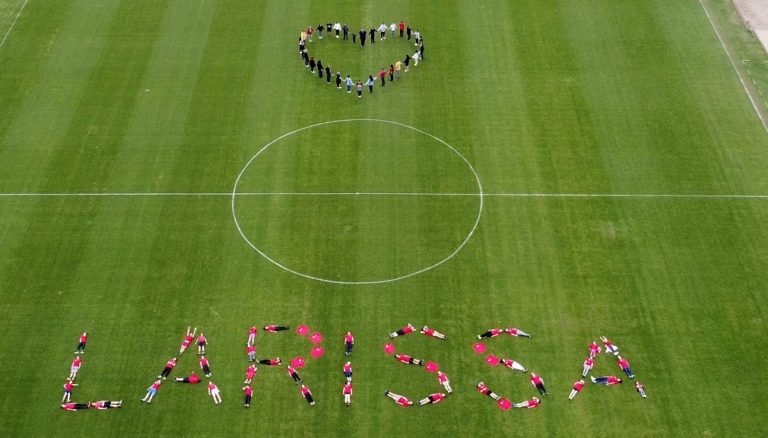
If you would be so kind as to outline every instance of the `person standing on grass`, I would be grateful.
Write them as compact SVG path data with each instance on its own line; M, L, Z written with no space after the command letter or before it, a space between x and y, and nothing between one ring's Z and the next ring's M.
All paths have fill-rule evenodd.
M333 26L333 30L335 31L335 37L338 39L340 37L340 33L342 29L340 22L336 21Z
M445 389L448 394L452 393L452 388L451 388L449 379L447 375L441 371L437 372L438 381Z
M176 356L167 362L165 367L161 373L162 374L158 376L158 379L166 380L168 376L176 365L177 361L177 360Z
M316 63L313 57L310 57L309 63L310 71L311 74L314 74L315 66L316 68Z
M67 379L70 380L75 380L83 361L80 357L81 356L76 356L71 364L70 373Z
M303 397L306 399L310 406L314 406L315 404L312 394L308 387L302 384L300 388L300 391Z
M185 336L180 348L179 355L181 356L192 342L195 336L196 332L196 327L192 332L191 327L188 326Z
M391 64L389 70L389 75L390 81L391 83L394 79L394 70L395 72L394 66L395 65Z
M399 34L400 38L402 38L404 34L405 27L405 23L401 20L398 26L399 30Z
M345 80L345 84L347 89L347 93L350 94L352 90L354 83L350 76L351 75L347 75Z
M357 97L360 98L362 97L363 88L363 84L361 80L358 80L356 87L357 89Z
M251 387L247 385L241 389L244 391L244 407L249 408L252 396L253 391Z
M312 26L308 26L307 30L306 28L306 32L308 39L308 41L311 43L313 40L313 34L314 30Z
M569 399L570 400L574 399L578 393L580 393L584 386L584 380L582 379L573 384L572 391L570 392Z
M410 26L411 25L408 25L406 31L407 35L407 39L410 43L412 36L412 30Z
M200 368L203 370L204 374L206 377L210 377L211 375L210 367L209 362L205 357L206 356L201 356L201 357L199 361Z
M217 386L213 382L209 381L208 386L208 393L212 398L214 403L219 405L222 401L220 393L220 391Z
M343 392L342 390L345 407L349 407L351 404L351 399L353 390L352 385L352 384L348 382L343 385Z
M162 380L158 379L149 387L148 388L145 396L141 401L148 403L151 403L153 398L156 394L159 388L162 381Z
M180 383L196 384L200 383L201 380L197 374L193 371L188 377L178 377L174 378L174 381Z
M341 90L341 82L342 84L341 74L338 70L336 73L336 88L340 90Z
M71 398L71 394L74 386L79 386L76 384L74 384L72 380L68 380L63 386L64 390L64 393L62 399L62 403L65 402L70 402Z
M347 41L349 38L349 27L345 22L342 27L343 36L343 40Z
M87 332L84 331L80 336L78 345L74 353L75 354L84 354L86 345L87 343Z
M331 70L330 66L326 66L325 68L326 80L326 84L330 84L331 82Z
M366 83L367 87L368 85L369 93L372 93L373 91L373 87L375 83L374 79L373 79L372 75L369 75L369 77Z
M381 86L384 87L386 82L385 81L385 80L387 73L386 69L382 68L380 72L379 73L379 77L381 81Z
M375 42L375 29L372 27L371 27L368 34L371 44L374 44Z
M350 331L348 331L344 337L345 353L346 356L350 356L352 354L352 350L355 342L354 337Z
M392 22L390 26L391 38L394 39L395 37L395 32L397 27L396 23Z
M420 33L418 29L416 29L414 33L415 46L419 46L418 45L420 41Z
M318 76L321 80L323 78L324 68L324 67L320 59L318 59L317 64L318 72Z
M405 71L406 73L409 72L410 56L410 54L406 54L403 64L405 65Z
M365 29L361 28L361 29L359 32L360 41L361 47L364 47L365 46L365 42L367 35L367 31L366 33Z
M424 59L424 44L423 39L422 37L419 48L420 59L423 61Z
M401 61L398 60L394 65L394 69L395 77L398 79L400 79L401 75L401 71L402 65Z
M587 377L587 376L594 365L594 360L592 356L585 358L583 365L582 377Z
M252 364L247 367L246 372L246 377L244 383L248 385L250 385L252 381L258 370L255 364Z
M387 28L386 24L382 22L379 27L378 29L379 33L379 36L381 40L385 40L386 38L386 34Z
M319 40L322 40L323 38L323 34L324 28L322 24L319 24L316 29L318 33Z
M414 62L414 66L418 66L419 58L419 51L416 51L412 57L412 58Z
M204 355L207 344L207 339L202 331L201 332L199 336L198 336L196 341L198 348L198 355Z

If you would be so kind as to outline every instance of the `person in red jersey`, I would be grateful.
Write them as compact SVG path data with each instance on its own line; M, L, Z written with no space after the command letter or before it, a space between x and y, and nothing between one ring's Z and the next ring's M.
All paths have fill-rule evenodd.
M535 373L531 373L530 380L531 384L538 390L541 395L548 395L548 393L545 388L543 379L540 376Z
M630 379L634 379L634 375L632 371L629 363L627 359L620 357L622 356L618 356L618 360L617 362L619 366L625 373Z
M202 331L201 331L200 335L197 338L196 342L198 349L198 355L204 355L207 344L207 339Z
M589 356L584 360L583 365L582 377L587 377L587 376L593 367L594 365L594 360L593 356Z
M478 339L489 338L495 337L505 332L504 331L503 329L495 328L493 328L477 336Z
M148 403L151 403L153 398L156 394L159 388L162 381L162 380L158 379L149 387L148 388L145 396L141 401Z
M168 376L176 365L178 359L174 357L167 362L165 367L161 374L157 377L160 379L166 380Z
M352 385L350 382L348 382L344 384L342 394L343 392L343 395L345 407L349 407L351 404L351 399L353 390Z
M424 334L428 336L435 337L443 340L447 339L447 336L425 325L421 330L420 333Z
M73 403L69 403L61 404L61 408L68 411L84 410L89 408L91 404L87 403Z
M266 331L273 333L280 331L284 331L289 329L289 326L275 325L267 325L262 328Z
M437 374L438 381L445 389L448 394L452 393L452 388L451 388L449 379L447 375L441 371L438 371Z
M192 342L196 333L196 328L193 330L191 330L191 327L188 327L183 341L180 348L179 355L182 355Z
M191 376L183 377L178 377L174 378L175 382L192 384L196 384L200 383L201 380L197 374L193 371L190 375Z
M402 20L398 25L399 31L399 35L402 39L404 32L405 28L405 24Z
M612 385L617 384L621 384L622 380L619 378L615 376L603 376L599 377L591 377L592 382L597 384Z
M393 393L388 390L386 390L384 394L388 397L390 398L396 403L404 407L409 407L413 405L413 402L401 395Z
M439 393L434 393L432 394L431 394L427 397L419 401L418 400L418 405L421 406L428 404L433 404L438 403L444 399L445 399L446 395L447 394Z
M260 364L271 366L278 366L282 364L282 362L280 358L276 358L268 359L263 359L256 361Z
M100 410L104 410L118 408L122 408L122 400L114 401L104 400L92 402L90 407Z
M70 373L67 379L70 380L75 380L83 361L82 360L80 356L76 356L73 360L72 365L71 363Z
M345 376L346 380L346 382L351 383L352 381L352 377L353 373L351 361L350 363L349 361L344 364L343 368L343 372Z
M352 354L352 350L355 342L354 337L351 332L348 331L344 337L345 353L346 356L350 356Z
M601 349L595 341L594 341L590 343L589 348L589 357L592 358L596 357L596 355L600 353Z
M247 385L242 388L244 392L244 407L249 408L252 397L253 390L252 390L251 386Z
M526 408L531 409L536 408L540 405L540 401L538 398L534 397L532 399L528 400L518 403L513 404L514 409L515 408Z
M288 365L287 368L287 372L289 376L293 379L296 384L298 384L302 382L302 380L297 371L297 370L290 365Z
M314 406L315 404L312 394L308 387L302 384L300 388L300 391L303 397L306 399L310 406Z
M604 336L601 336L601 341L602 341L605 348L605 352L606 354L610 353L616 356L620 355L619 354L619 351L618 346L615 345L609 340Z
M582 379L573 384L572 391L571 391L569 396L569 400L572 400L583 389L584 385L584 380Z
M396 331L389 334L390 338L394 338L399 336L403 336L412 333L415 329L413 325L409 323L406 326Z
M63 386L64 390L64 393L62 399L62 403L65 402L70 402L71 398L71 394L74 386L79 386L76 384L74 384L72 380L68 380Z
M635 383L635 387L636 391L640 394L642 398L647 398L647 395L643 386L639 381Z
M414 358L408 355L402 354L397 354L393 357L397 360L402 363L415 365L422 366L423 364L423 360Z
M249 333L248 338L247 345L251 346L255 344L255 341L257 330L256 326L251 326L249 329Z
M256 359L256 350L255 345L249 343L246 347L246 351L248 358L249 362L254 362Z
M220 393L220 391L217 386L213 382L209 381L207 389L208 391L209 396L211 396L213 400L214 404L220 404L222 401Z
M199 361L200 368L203 370L205 377L210 377L211 375L210 367L209 362L205 356L201 356L201 357Z
M81 336L79 338L79 342L74 354L84 354L87 341L87 332L83 332Z
M245 384L250 385L254 376L255 376L258 370L255 364L252 364L247 367L246 372L246 378L244 382Z
M482 394L490 397L497 401L501 399L501 398L498 394L494 393L491 389L484 384L484 382L479 382L476 387L478 391Z
M532 335L519 329L515 328L506 328L505 331L508 335L518 337L525 337L532 338Z
M528 371L523 365L516 361L512 359L507 358L503 358L502 360L501 358L501 363L508 368L519 371L524 373Z

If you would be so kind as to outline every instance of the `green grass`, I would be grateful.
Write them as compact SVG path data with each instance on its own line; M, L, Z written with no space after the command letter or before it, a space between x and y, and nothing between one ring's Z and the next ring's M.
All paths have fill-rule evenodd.
M0 429L8 436L222 435L337 436L428 435L585 435L593 432L634 436L762 435L766 431L763 356L767 320L768 207L765 198L493 196L500 194L768 195L768 138L698 1L582 1L439 2L393 0L388 2L29 0L0 54L0 254L0 332L3 336ZM255 153L283 134L332 119L386 119L418 128L456 148L475 168L486 194L480 225L462 250L437 268L405 280L372 285L339 285L307 280L270 264L244 242L233 222L230 196L238 174ZM238 221L255 245L291 269L331 279L355 281L399 277L449 256L472 227L478 207L477 185L466 165L443 144L403 127L372 122L347 122L298 132L268 147L243 173L242 192L416 192L469 194L465 196L358 196L238 195ZM309 76L295 52L299 29L336 17L356 28L404 19L425 33L427 60L400 80L359 99ZM247 327L269 323L306 324L324 334L327 354L301 372L319 402L310 410L282 369L260 369L251 410L245 411L240 402ZM164 385L151 407L138 400L177 348L188 324L204 329L210 338L209 357L225 403L215 407L200 388ZM535 395L525 376L485 365L470 349L475 335L491 327L508 325L534 332L534 340L501 338L487 342L491 353L515 358L544 377L550 393L539 410L502 412L473 389L479 380L516 402ZM398 350L438 362L451 378L455 394L440 405L405 410L381 396L386 387L417 399L439 388L431 375L395 363L381 351L388 332L408 323L432 325L450 336L446 343L417 335L396 340ZM629 387L589 387L572 403L566 397L581 368L589 341L603 334L616 340L650 395L644 401ZM413 49L404 42L387 40L363 49L333 39L313 42L310 48L344 73L368 74ZM75 399L123 398L126 406L120 411L65 413L57 408L78 334L86 328L91 336ZM752 38L739 29L727 1L707 1L737 55L765 60ZM310 343L290 332L258 337L258 356L308 356ZM347 329L356 333L354 406L345 410L341 397L342 335ZM9 193L202 193L186 196L26 197ZM0 36L6 32L22 1L0 0ZM186 353L173 376L197 369L194 355ZM601 356L595 373L620 374L611 360ZM760 86L762 66L745 64Z

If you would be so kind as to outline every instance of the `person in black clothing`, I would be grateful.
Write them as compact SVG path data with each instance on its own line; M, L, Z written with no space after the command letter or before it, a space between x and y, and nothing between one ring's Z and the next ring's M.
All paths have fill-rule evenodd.
M319 24L316 29L319 35L319 39L322 40L323 38L323 32L324 28L322 24Z
M407 32L407 38L409 42L411 39L412 34L412 30L410 26L408 26L406 30Z
M324 68L322 64L321 60L318 59L317 63L318 73L319 78L322 79L323 77Z
M370 74L367 82L369 90L369 94L373 92L373 87L375 83L374 79L373 78Z
M353 32L352 35L352 40L353 44L356 44L356 41L357 33Z
M367 34L367 32L363 29L361 29L359 33L361 45L361 47L364 47Z
M332 23L327 23L326 26L327 33L330 35L332 30Z
M410 58L411 60L410 54L406 54L406 56L403 62L405 66L405 72L408 72L409 70Z
M343 40L348 40L349 32L349 27L345 22L342 27L343 36Z
M369 31L369 38L372 44L375 43L375 29L373 28L372 27Z
M302 57L304 61L305 65L305 67L309 67L309 58L308 54L306 50L302 51Z
M420 57L419 55L420 60L424 61L424 48L423 39L422 37L420 47L419 46Z
M326 83L329 84L330 84L331 80L331 70L330 66L326 66L325 69L326 79Z
M316 63L313 57L310 57L309 62L310 71L313 75L314 74L314 70L316 65Z
M341 83L342 81L340 72L337 72L336 75L336 83L337 89L341 89Z

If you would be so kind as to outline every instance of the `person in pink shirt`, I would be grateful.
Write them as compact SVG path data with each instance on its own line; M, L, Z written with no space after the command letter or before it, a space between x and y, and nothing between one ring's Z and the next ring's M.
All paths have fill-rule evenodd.
M573 384L572 391L571 391L569 396L569 400L572 400L583 389L584 385L584 380L582 379Z
M493 328L477 336L478 339L489 338L495 337L505 332L504 331L503 329L495 328Z
M532 399L528 400L518 403L513 404L514 409L515 408L525 408L532 409L537 407L540 405L540 401L538 398L534 397Z
M397 360L402 363L421 366L423 365L423 360L414 358L408 355L402 354L397 354L393 357Z
M433 404L438 403L446 398L446 394L440 393L434 393L432 394L431 394L427 397L419 401L418 400L418 405L421 406L428 404Z
M247 345L251 346L255 344L255 341L257 330L256 326L250 326L249 331Z
M61 408L68 411L84 410L89 408L90 407L90 403L74 403L70 402L70 403L61 404Z
M502 360L501 358L501 363L508 368L519 371L524 373L528 371L523 365L516 361L512 359L507 358L503 358Z
M447 336L425 325L421 330L420 333L424 334L428 336L435 337L443 340L447 339Z
M412 333L415 329L413 325L409 323L406 326L396 331L389 334L390 338L394 338L399 336L403 336Z
M252 386L246 386L241 389L244 391L244 407L249 408L252 396L253 391L251 387Z
M118 408L122 408L122 400L114 401L104 400L92 402L90 407L100 410L104 410Z
M81 336L79 338L79 342L74 354L84 354L87 341L87 332L83 332Z
M603 376L599 377L591 377L592 382L596 384L613 385L622 383L621 379L615 376Z
M254 376L255 376L258 370L255 364L252 364L247 367L246 372L246 378L244 382L245 384L250 385Z
M630 379L634 379L634 375L632 371L629 363L626 359L621 357L622 356L618 356L618 360L617 362L619 366L625 373Z
M593 356L589 356L584 360L583 365L582 377L587 377L587 376L593 367L594 365L594 360Z
M605 352L606 354L610 353L616 356L620 355L619 354L619 351L618 346L615 345L609 340L604 336L601 336L601 341L602 341L605 348Z
M63 386L64 390L64 393L62 399L62 403L65 402L70 402L71 398L71 394L74 386L79 386L76 384L74 384L72 380L68 380Z
M156 394L159 388L162 381L162 380L158 379L149 387L148 388L145 396L141 401L148 403L151 403L153 398Z
M213 382L209 381L208 386L208 394L212 397L214 404L220 404L222 401L220 393L220 391L217 386Z
M277 357L279 358L261 359L257 361L260 364L271 366L278 366L282 364L281 358Z
M193 371L190 376L186 377L178 377L174 378L175 382L192 384L196 384L200 383L201 379L197 376L195 372Z
M73 360L72 365L71 363L70 373L67 379L68 380L75 380L83 361L80 357L81 356L76 356Z
M597 357L595 356L601 352L601 348L599 347L595 341L592 341L589 346L589 356L592 358Z
M246 347L246 351L248 358L249 362L254 362L256 359L256 350L255 345L249 343Z
M289 376L293 379L296 384L301 384L302 380L297 371L297 370L290 365L288 365L287 368L287 372Z
M532 338L532 335L519 329L515 328L506 328L505 331L508 335L518 337L525 337Z
M315 404L312 394L308 387L302 384L300 388L300 391L303 397L306 399L310 406L314 406Z
M349 361L344 364L343 368L343 372L345 376L346 380L346 382L351 383L352 381L352 377L353 373L351 361L350 363Z
M188 327L183 341L180 348L179 355L182 355L188 347L192 342L196 333L196 327L193 332L190 327Z
M639 381L635 383L635 387L636 391L640 394L642 398L647 398L647 395L643 386Z
M289 326L275 325L267 325L263 327L263 330L273 333L280 331L284 331L289 329Z
M352 350L355 342L354 337L351 332L348 331L345 336L344 338L345 350L345 354L346 356L350 356L352 354Z
M491 389L484 384L484 382L479 382L476 387L478 392L482 394L490 397L497 401L501 399L501 398L498 394L494 393Z
M198 355L204 355L207 344L207 339L204 334L205 333L201 332L196 341L198 348Z
M451 388L449 379L447 375L441 371L438 370L437 375L438 381L445 389L448 394L452 393L452 388Z
M206 377L210 377L211 375L210 367L209 362L205 356L201 356L200 360L199 361L200 368L203 370L204 374Z
M543 379L540 376L535 373L531 373L530 380L531 384L538 390L541 395L548 395L548 393L545 388Z
M161 374L156 378L166 380L168 376L176 365L178 359L174 357L167 362L165 367Z
M385 395L390 398L396 403L404 407L409 407L413 405L413 402L401 395L394 393L390 392L389 390L385 390Z
M343 392L343 395L345 407L349 407L351 404L351 399L353 390L352 387L352 383L348 382L344 384L342 394Z

